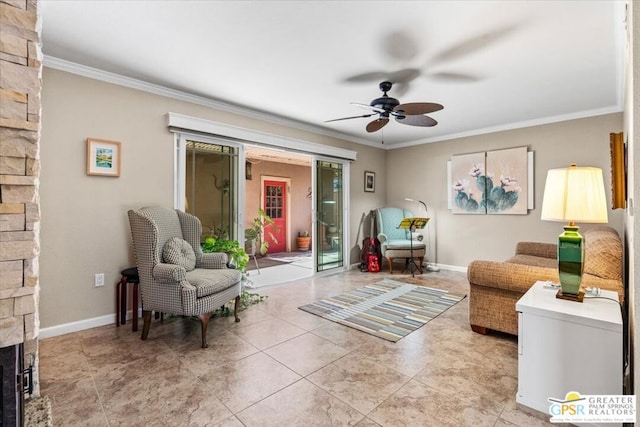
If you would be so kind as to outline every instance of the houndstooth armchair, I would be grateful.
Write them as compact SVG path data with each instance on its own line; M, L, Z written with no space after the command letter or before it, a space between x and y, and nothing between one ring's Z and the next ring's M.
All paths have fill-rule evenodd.
M207 326L213 311L235 298L234 314L236 323L239 319L237 313L241 290L241 273L234 269L227 268L227 255L223 253L203 253L200 246L202 227L197 217L181 211L158 206L152 206L128 211L129 220L140 283L144 326L141 339L146 340L149 332L152 311L187 316L196 316L200 319L202 332L202 349L207 347Z

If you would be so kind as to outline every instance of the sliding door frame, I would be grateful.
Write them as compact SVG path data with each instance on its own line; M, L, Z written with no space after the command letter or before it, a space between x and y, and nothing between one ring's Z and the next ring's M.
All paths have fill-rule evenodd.
M332 146L314 143L204 119L170 112L167 117L169 131L176 133L176 150L174 158L174 204L176 208L184 209L186 177L186 139L238 147L238 165L244 165L246 160L245 145L257 145L278 151L292 151L310 155L312 159L312 188L316 188L316 168L318 161L326 161L343 164L343 207L342 218L344 227L342 236L348 239L343 241L343 269L349 269L350 225L349 220L350 180L350 162L357 160L357 152ZM244 236L245 184L245 167L237 167L238 184L237 188L235 225L237 232L236 236ZM313 229L317 229L317 208L316 191L312 191L312 215ZM315 253L313 253L314 265L314 275L334 272L336 268L318 273ZM313 233L311 247L315 249L317 236Z

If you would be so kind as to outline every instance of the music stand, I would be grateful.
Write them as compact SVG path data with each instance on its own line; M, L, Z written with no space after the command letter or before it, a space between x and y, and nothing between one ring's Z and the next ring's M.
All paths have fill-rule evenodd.
M409 230L410 234L410 258L407 264L407 268L409 268L412 274L412 277L415 277L415 269L417 269L422 273L421 267L417 265L413 256L413 237L412 233L417 229L424 229L430 218L422 217L408 217L402 219L401 223L399 224L397 228L402 229ZM412 265L416 268L412 268L411 264Z

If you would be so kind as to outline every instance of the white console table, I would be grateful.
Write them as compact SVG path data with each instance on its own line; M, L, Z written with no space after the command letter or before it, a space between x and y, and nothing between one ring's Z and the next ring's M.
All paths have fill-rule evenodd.
M557 289L545 289L546 282L536 282L516 304L519 319L518 332L518 387L516 402L549 415L549 397L563 399L568 392L575 391L583 395L623 395L623 325L619 304L608 299L592 298L587 294L581 303L556 298ZM603 290L600 296L618 300L618 293Z

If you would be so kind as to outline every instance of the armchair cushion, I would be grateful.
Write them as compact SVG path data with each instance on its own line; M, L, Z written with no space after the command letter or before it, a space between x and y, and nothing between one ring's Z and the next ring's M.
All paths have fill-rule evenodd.
M425 249L426 245L423 241L417 240L410 241L409 239L393 239L387 241L385 247L386 250L409 250L412 246L414 251L420 249Z
M165 263L173 264L181 266L187 271L190 271L194 269L196 265L196 255L191 245L183 239L174 236L173 238L169 239L164 246L162 256Z
M241 274L240 271L232 269L223 269L217 270L215 275L211 275L211 270L203 269L195 269L186 273L186 278L189 283L196 288L196 295L199 298L214 294L222 291L237 284L241 278Z

